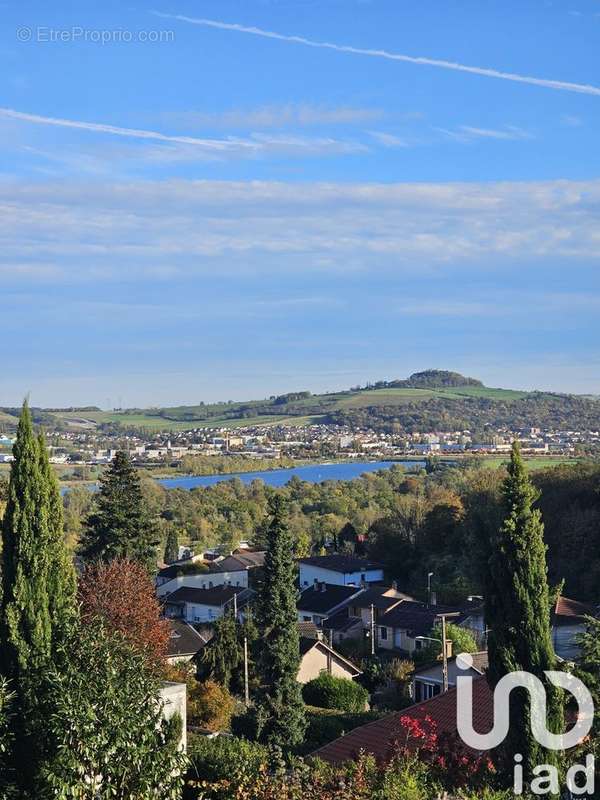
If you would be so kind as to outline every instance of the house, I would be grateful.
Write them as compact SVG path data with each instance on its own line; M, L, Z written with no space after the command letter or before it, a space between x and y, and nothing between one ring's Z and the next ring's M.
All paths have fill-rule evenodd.
M299 622L312 622L320 626L326 619L347 606L351 600L361 592L361 587L322 583L315 580L313 586L304 590L297 602L298 618Z
M433 698L442 692L443 685L443 667L441 661L434 662L417 668L413 675L412 696L416 703ZM460 674L477 678L485 674L488 664L488 656L487 651L482 651L470 654L474 665L468 669L461 669ZM448 660L448 684L450 688L455 687L458 670L456 663L456 655Z
M376 639L378 647L389 650L401 650L411 655L417 650L428 646L428 642L422 641L419 637L427 637L438 620L442 611L447 614L447 610L436 607L428 607L418 602L404 600L379 617L376 627Z
M361 674L361 670L327 644L322 640L301 636L300 641L300 665L297 678L299 683L304 684L318 677L323 672L327 672L336 677L352 679Z
M343 555L325 555L303 558L299 559L299 581L301 590L313 585L314 581L344 586L352 585L357 586L366 583L382 582L384 577L382 566L365 558Z
M455 688L449 691L362 726L358 727L311 753L311 757L320 759L334 765L355 760L361 752L372 755L381 763L388 761L394 753L396 740L404 738L400 718L405 717L423 723L428 718L433 722L439 736L447 735L452 736L457 735L457 693ZM473 725L476 730L483 733L491 730L494 724L493 705L493 695L484 676L473 680Z
M394 583L391 587L384 587L370 586L364 589L351 601L348 611L349 615L361 618L364 627L368 629L371 624L371 609L373 609L373 615L376 623L387 612L396 607L406 600L413 602L417 602L413 597L398 591Z
M166 659L169 664L177 664L192 661L204 646L206 645L207 641L196 629L185 621L174 618L170 620L171 629L169 640L167 646L167 652Z
M364 633L364 628L362 618L348 615L347 611L343 610L322 621L322 628L323 634L329 641L329 636L333 644L338 644L348 639L358 640L362 638Z
M182 587L191 587L209 589L221 585L249 588L249 572L263 566L265 553L261 552L248 553L231 555L211 562L207 564L173 564L159 571L156 582L158 597L165 597Z
M578 659L580 648L576 638L586 630L586 616L598 617L598 607L561 596L558 596L552 615L552 636L553 644L556 655L565 660L572 661Z
M253 595L253 591L240 587L222 586L206 589L185 586L178 589L167 597L165 601L165 616L173 618L179 618L189 623L198 623L213 622L222 617L226 609L234 607L234 596L237 596L238 610L245 606Z

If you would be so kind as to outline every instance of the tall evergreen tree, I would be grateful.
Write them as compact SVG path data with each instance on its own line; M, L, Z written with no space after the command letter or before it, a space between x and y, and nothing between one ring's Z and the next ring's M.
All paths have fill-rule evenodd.
M285 749L293 748L302 742L306 727L305 711L297 676L300 662L296 604L297 596L294 554L294 543L287 524L285 500L279 495L274 495L270 501L271 520L267 533L267 543L263 579L260 587L257 624L261 634L261 641L258 665L261 682L255 708L258 739L267 743L280 746Z
M170 526L167 534L164 555L164 563L169 564L176 562L179 557L179 545L177 531L174 526Z
M524 670L540 678L546 686L548 702L548 727L555 732L563 731L562 693L545 680L544 671L555 669L556 663L551 637L549 592L547 578L546 555L541 514L534 506L537 494L527 475L518 442L514 442L507 477L503 484L504 520L491 542L488 573L490 585L486 587L486 619L488 627L489 676L493 685L510 672ZM558 754L544 750L532 736L530 720L531 711L528 692L520 688L511 693L509 735L498 755L504 775L512 774L515 753L522 754L525 779L530 782L535 765L557 763Z
M110 467L101 479L101 486L96 499L96 510L88 518L80 549L85 559L91 561L96 560L109 561L115 558L127 558L145 563L151 570L155 565L156 555L151 542L151 531L145 508L139 477L128 456L124 451L118 451L115 456Z
M7 503L2 525L2 601L0 607L0 671L9 681L14 697L11 721L11 761L20 790L28 797L49 750L49 744L43 732L51 698L47 690L46 675L59 657L59 649L76 617L74 598L75 582L73 568L64 546L58 489L50 470L44 440L35 436L30 412L26 402L20 418L13 453Z

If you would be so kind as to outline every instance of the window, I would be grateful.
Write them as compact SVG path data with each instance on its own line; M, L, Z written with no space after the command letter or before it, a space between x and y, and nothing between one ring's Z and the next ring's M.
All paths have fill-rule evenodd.
M387 627L383 626L381 626L379 630L380 632L380 640L384 640L383 641L387 640L388 636L388 631Z
M422 702L431 699L440 694L441 688L439 684L431 683L419 680L415 681L415 702Z

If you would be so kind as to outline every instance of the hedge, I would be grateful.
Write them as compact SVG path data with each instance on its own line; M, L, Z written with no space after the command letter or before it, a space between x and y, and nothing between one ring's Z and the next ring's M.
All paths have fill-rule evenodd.
M336 677L324 672L319 677L312 680L304 685L302 692L304 700L307 704L328 709L336 709L348 712L364 712L369 699L369 692L362 686L349 679Z

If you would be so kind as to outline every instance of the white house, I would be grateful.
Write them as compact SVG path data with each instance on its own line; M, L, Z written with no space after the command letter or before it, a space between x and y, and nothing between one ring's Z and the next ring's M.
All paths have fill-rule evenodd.
M425 701L441 693L443 686L443 668L441 660L434 663L426 665L416 669L413 676L412 696L415 703ZM456 679L459 674L476 678L483 676L488 666L488 657L487 650L470 654L474 665L467 670L458 670L455 657L448 659L448 688L456 687Z
M249 588L249 572L261 566L264 562L264 553L253 553L246 554L235 554L213 562L208 565L194 565L189 562L184 565L175 563L159 571L156 581L157 593L158 597L165 598L180 588L187 587L206 589L211 589L218 586L232 586L244 588Z
M167 597L165 603L165 614L169 617L180 618L189 623L207 623L214 622L224 615L225 609L234 607L233 597L237 595L237 603L239 608L246 604L253 594L250 590L239 587L221 586L210 589L197 588L185 586L178 589Z
M357 586L349 586L320 583L315 580L313 586L304 590L297 602L298 616L298 622L312 622L316 625L321 625L329 617L348 606L352 599L361 593L362 589Z
M299 580L301 590L313 585L315 581L323 583L347 586L358 586L365 583L382 582L384 577L383 567L379 564L368 559L345 555L325 555L299 559Z

